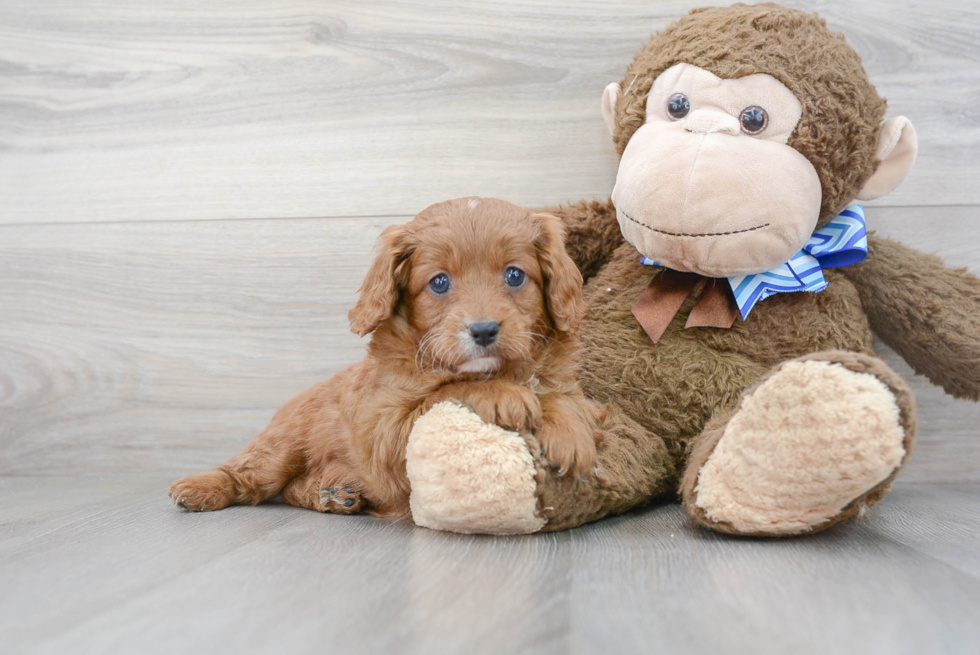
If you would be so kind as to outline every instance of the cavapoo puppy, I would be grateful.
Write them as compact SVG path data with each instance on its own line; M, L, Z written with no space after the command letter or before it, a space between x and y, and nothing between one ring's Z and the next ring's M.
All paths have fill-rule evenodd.
M564 249L562 224L554 216L533 213L498 199L469 198L431 205L410 222L389 227L380 235L378 252L361 287L359 299L349 315L353 331L363 336L373 332L365 359L291 400L244 450L219 468L174 482L169 493L178 505L193 511L217 510L232 504L256 504L280 494L290 504L324 512L347 513L360 512L387 517L409 517L409 486L404 451L415 420L440 401L455 400L468 406L485 420L509 429L535 433L548 459L563 472L579 475L593 468L596 456L595 433L605 411L584 396L576 379L577 340L574 336L585 308L581 293L582 277Z

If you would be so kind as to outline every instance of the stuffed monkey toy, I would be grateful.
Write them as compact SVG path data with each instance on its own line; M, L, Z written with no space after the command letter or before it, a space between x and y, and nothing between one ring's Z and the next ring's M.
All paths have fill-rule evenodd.
M562 476L543 458L535 437L484 424L464 406L439 404L416 423L407 451L413 518L420 525L459 532L520 533L566 529L660 499L681 498L692 520L707 528L740 535L779 536L813 533L857 516L884 497L911 452L916 427L913 397L904 381L872 352L872 331L922 374L956 398L980 398L980 279L903 245L865 232L861 201L881 197L901 183L916 157L916 134L907 118L885 119L886 104L870 83L857 54L817 16L771 4L696 10L653 36L632 61L623 80L605 88L601 107L621 160L610 202L586 202L549 210L564 220L567 249L583 273L588 312L579 332L584 345L580 378L586 393L609 410L598 436L598 466L582 477Z

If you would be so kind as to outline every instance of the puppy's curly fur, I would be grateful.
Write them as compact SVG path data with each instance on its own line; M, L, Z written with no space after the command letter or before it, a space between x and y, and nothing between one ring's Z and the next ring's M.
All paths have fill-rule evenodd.
M575 335L585 310L580 273L564 250L561 222L548 214L534 214L502 200L465 198L432 205L408 223L387 228L379 238L379 251L361 287L359 300L349 316L353 331L363 336L373 332L367 358L293 399L275 415L270 425L240 453L215 470L175 481L170 493L176 504L193 511L217 510L232 504L256 504L280 494L290 504L326 512L345 513L362 512L383 517L409 517L409 488L404 451L415 420L438 402L453 399L470 407L485 420L513 430L534 433L548 458L560 471L579 475L595 466L595 434L606 412L584 396L575 376L579 344ZM498 324L490 344L474 325Z

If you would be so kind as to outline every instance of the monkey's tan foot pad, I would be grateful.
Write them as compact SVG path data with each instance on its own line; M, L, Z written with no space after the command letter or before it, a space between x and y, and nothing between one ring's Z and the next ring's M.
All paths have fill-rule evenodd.
M726 425L716 427L721 434L700 469L692 496L684 499L693 520L721 532L758 536L786 536L817 531L856 516L886 495L913 442L914 420L911 396L902 381L879 359L852 353L833 353L840 362L811 359L787 361L746 395Z
M537 512L536 477L534 462L524 439L518 434L484 422L472 411L454 402L443 402L436 405L415 423L407 445L406 464L411 487L410 506L415 524L430 528L464 533L523 534L539 531L546 522Z

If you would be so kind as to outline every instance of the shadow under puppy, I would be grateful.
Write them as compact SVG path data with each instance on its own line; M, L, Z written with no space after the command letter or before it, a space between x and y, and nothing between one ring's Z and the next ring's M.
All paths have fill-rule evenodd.
M577 381L578 340L574 336L585 310L580 272L564 250L563 228L558 218L528 211L498 199L463 198L432 205L408 223L387 228L379 239L378 253L362 285L358 301L349 314L352 330L362 336L373 332L365 359L296 397L276 413L269 426L240 453L219 468L174 482L169 494L179 506L196 511L218 510L232 504L256 504L280 494L290 504L323 512L346 513L361 512L384 517L409 517L409 485L405 462L406 445L415 420L440 401L455 400L467 405L485 421L519 432L533 432L549 460L562 471L578 475L591 469L595 462L597 425L606 413L585 397Z

